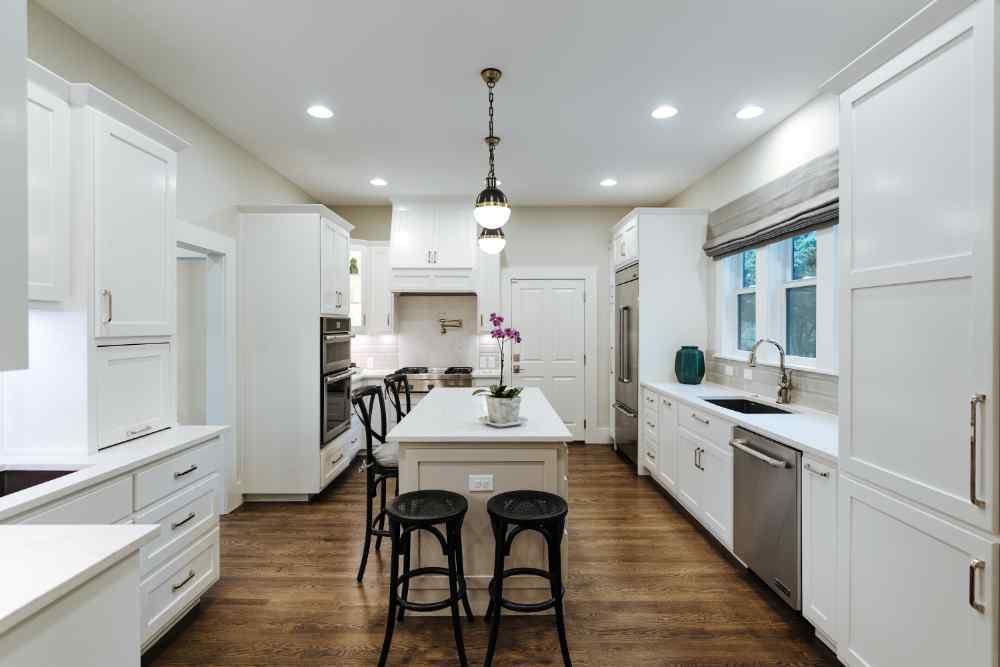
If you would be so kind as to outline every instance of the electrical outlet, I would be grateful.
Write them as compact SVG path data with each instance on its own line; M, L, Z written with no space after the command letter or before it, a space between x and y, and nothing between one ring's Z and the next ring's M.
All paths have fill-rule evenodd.
M743 371L743 376L744 380L752 380L752 370L749 368L744 368Z
M733 377L734 375L734 369L732 366L728 365L724 365L724 372L726 376Z
M374 369L374 358L372 357L367 357L366 364L367 368L370 369Z
M471 492L488 492L494 490L494 475L490 474L479 474L481 475L470 474L468 477L468 490Z

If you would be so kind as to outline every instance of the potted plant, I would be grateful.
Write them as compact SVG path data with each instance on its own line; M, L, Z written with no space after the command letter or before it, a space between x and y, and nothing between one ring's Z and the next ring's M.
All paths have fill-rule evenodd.
M487 420L494 424L512 424L519 420L520 398L523 387L508 386L504 384L505 359L505 343L521 343L521 335L518 330L508 327L503 327L504 318L494 313L490 313L490 321L493 328L490 334L497 344L500 358L500 380L498 384L491 385L487 388L477 389L475 395L485 395L487 407Z

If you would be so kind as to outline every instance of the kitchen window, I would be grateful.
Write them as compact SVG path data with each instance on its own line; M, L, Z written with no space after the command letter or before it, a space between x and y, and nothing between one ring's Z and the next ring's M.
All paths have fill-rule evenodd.
M716 348L718 356L745 361L756 340L766 337L777 341L785 348L788 366L832 373L837 372L836 317L837 230L835 226L811 231L721 259L716 264L717 287ZM761 361L766 364L777 363L777 353L769 347L761 349Z

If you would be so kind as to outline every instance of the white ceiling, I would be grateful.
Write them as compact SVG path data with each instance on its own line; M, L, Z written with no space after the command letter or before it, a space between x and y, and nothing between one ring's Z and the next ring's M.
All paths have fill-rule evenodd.
M399 195L475 195L486 172L486 90L478 72L493 64L505 71L496 93L497 173L513 204L619 205L663 202L753 140L814 96L820 83L925 4L926 0L585 0L420 0L333 2L326 0L40 0L42 5L326 204L384 203ZM337 115L327 122L307 117L304 109L314 102L329 105ZM767 108L764 117L738 121L733 113L748 102ZM653 121L650 110L666 102L681 109L671 120ZM608 176L618 179L617 188L601 188L597 182ZM390 181L380 190L367 182L377 175Z

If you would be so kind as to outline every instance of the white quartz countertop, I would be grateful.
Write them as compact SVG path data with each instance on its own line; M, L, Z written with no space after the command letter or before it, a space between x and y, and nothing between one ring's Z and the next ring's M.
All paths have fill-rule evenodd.
M691 404L700 411L711 413L756 433L836 464L838 453L838 415L813 410L792 404L778 406L783 409L790 410L792 414L743 414L706 402L704 398L747 398L774 405L774 401L769 398L720 385L708 383L693 385L668 382L643 382L642 386Z
M4 497L0 497L0 522L73 493L81 489L125 473L182 450L204 442L225 432L229 426L177 426L170 429L111 447L95 454L79 456L37 455L0 455L0 470L19 469L54 470L79 469L72 473Z
M571 434L542 391L538 388L528 387L522 392L520 414L526 420L523 425L510 428L494 428L484 424L479 420L486 415L485 397L473 395L474 389L464 388L436 388L425 396L405 418L388 433L388 440L398 442L446 443L453 442L503 442L507 443L528 442L565 442L571 440Z
M161 527L157 525L121 525L31 526L0 526L0 635L130 555L157 536Z

